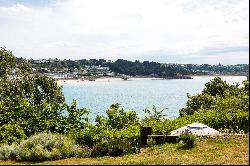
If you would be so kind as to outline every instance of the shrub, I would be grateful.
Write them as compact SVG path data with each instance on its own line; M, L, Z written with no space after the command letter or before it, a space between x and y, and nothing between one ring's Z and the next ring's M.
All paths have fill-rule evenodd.
M148 140L147 138L147 145L150 147L154 147L152 146L156 145L156 141L152 138L149 138Z
M20 124L26 136L30 136L43 131L48 131L61 133L65 133L74 128L78 129L82 127L88 119L86 115L90 112L83 108L78 108L75 99L71 105L66 104L65 97L63 94L62 88L57 84L55 79L42 75L36 73L32 73L32 65L26 59L20 58L16 58L11 51L7 50L4 48L0 47L0 126L14 122ZM7 136L13 136L10 132ZM15 141L15 140L10 140L10 142ZM15 77L8 77L12 75ZM1 137L0 140L4 140ZM17 142L21 141L17 139Z
M249 113L244 111L236 112L230 112L226 110L224 111L226 112L218 112L215 110L211 110L205 113L199 113L197 112L192 115L189 115L182 117L177 118L173 120L166 120L162 122L151 121L151 122L147 125L152 127L152 133L155 134L161 134L166 135L170 133L172 131L179 128L197 121L217 130L222 129L227 129L231 130L236 133L244 131L244 133L249 133Z
M141 140L140 139L140 126L136 125L129 125L129 126L121 130L115 131L114 135L119 139L124 139L130 142L132 146L136 147L139 146Z
M108 155L109 150L108 143L107 141L101 141L103 142L98 142L93 148L90 155L92 157L104 156Z
M0 160L6 160L15 159L16 155L16 144L9 145L5 144L4 144L0 146Z
M96 127L94 126L90 126L84 129L76 130L72 130L72 131L68 133L68 136L76 141L77 144L92 147L96 142L94 138L97 134L98 132Z
M230 85L217 76L216 78L205 84L205 87L201 94L196 94L198 95L192 96L188 95L188 100L185 107L183 108L179 111L181 117L182 116L188 115L192 115L196 112L207 112L211 110L215 110L219 112L235 111L239 112L244 111L248 112L249 108L249 94L247 89L249 86L249 81L245 81L241 83L243 83L243 88L239 87L239 84L234 84Z
M179 148L182 149L190 149L194 147L195 145L196 140L196 136L192 134L188 134L190 133L187 134L183 134L179 137L180 141L180 143Z
M109 141L109 156L120 156L128 153L132 153L136 151L135 147L133 147L129 141L130 140L124 139L114 138Z
M107 116L99 116L99 114L96 118L97 126L112 129L117 129L119 130L125 128L130 125L135 125L139 123L139 119L135 111L133 111L125 112L124 110L119 103L114 103L116 104L112 104L109 109L106 110L106 112Z
M72 139L70 139L65 136L59 134L45 133L46 132L35 135L34 135L29 138L21 143L17 148L17 160L28 161L41 161L50 160L61 159L70 157L77 156L80 150L79 148Z
M19 125L15 124L14 125L10 124L6 124L0 127L0 143L6 144L10 144L9 145L15 142L18 143L19 143L26 138L27 138L27 137L24 132Z
M163 121L167 118L164 118L168 115L164 114L165 109L166 110L168 109L166 108L162 109L156 108L157 107L153 105L153 108L152 109L148 109L148 108L143 110L147 115L143 120L142 118L142 123L146 123L152 121L156 121L158 122Z
M130 143L127 139L123 139L114 137L112 138L107 139L109 140L102 140L102 141L97 143L93 148L91 152L91 157L106 156L120 156L125 154L128 153L136 152L137 150L137 148Z

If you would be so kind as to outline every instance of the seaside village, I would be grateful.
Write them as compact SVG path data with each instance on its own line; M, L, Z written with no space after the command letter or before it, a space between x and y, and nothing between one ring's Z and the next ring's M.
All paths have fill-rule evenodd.
M90 65L86 65L83 67L71 69L69 68L59 68L55 67L52 69L51 69L44 67L43 69L43 67L39 69L33 68L32 69L34 73L41 73L49 77L51 77L58 80L69 80L73 79L85 81L83 80L94 81L95 81L96 78L105 77L118 77L124 80L126 80L130 78L131 76L123 74L117 73L112 72L109 68L108 66L94 65L88 66ZM36 64L44 64L53 62L53 59L45 60L47 59L42 59L40 60L34 60L33 63ZM151 74L150 76L152 77L156 77L159 75L155 74Z
M82 81L87 80L91 81L95 81L95 78L102 77L114 77L115 75L115 73L110 71L109 68L110 67L105 67L100 65L96 66L87 66L87 65L83 67L85 68L78 68L80 69L74 68L75 69L63 68L55 68L52 70L51 70L47 68L42 68L38 71L37 69L33 68L33 72L43 73L45 75L53 78L62 80L62 79L66 80L71 79L81 79ZM36 63L47 63L45 62L49 60L37 60ZM126 76L121 74L120 76L119 74L117 75L125 78Z
M102 77L116 77L120 78L124 80L130 79L131 77L132 76L114 72L107 66L109 65L84 65L86 64L76 67L76 65L71 65L71 67L65 67L59 63L57 63L61 61L57 59L42 59L40 60L32 60L33 68L32 68L34 73L40 73L58 80L66 80L73 79L80 80L85 81L83 80L95 81L95 79ZM207 65L187 64L174 64L171 63L167 64L175 68L185 68L191 67L196 68L192 71L198 73L202 73L206 75L214 75L219 74L221 73L216 73L216 71L210 70L207 69L210 67L204 67ZM192 79L191 77L182 75L183 74L178 74L175 76L167 77L165 78L178 79ZM240 65L233 66L236 70L240 70L244 69L245 66L238 64ZM151 74L146 76L148 77L152 77L156 78L160 76L154 73ZM231 70L232 66L226 66L226 70ZM141 75L137 75L134 77L146 77L142 75ZM202 65L203 66L204 69L202 69Z

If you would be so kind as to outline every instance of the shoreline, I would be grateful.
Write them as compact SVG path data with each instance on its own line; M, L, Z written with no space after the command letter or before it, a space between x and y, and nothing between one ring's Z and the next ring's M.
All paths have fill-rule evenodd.
M99 82L105 82L122 81L130 81L147 80L172 80L170 79L163 78L149 77L131 77L127 80L125 80L119 77L102 77L98 78L93 79L95 80L83 79L72 79L74 78L68 79L56 79L56 81L58 84L59 85L75 83L82 83ZM236 75L191 75L189 76L193 78L206 77L214 77L218 76L223 77L234 76Z
M127 80L121 79L123 78L113 77L103 77L99 78L95 78L95 80L92 80L92 81L88 79L82 80L84 79L57 79L56 82L60 85L62 85L66 83L81 83L98 82L105 82L122 81L129 81L146 80L162 80L165 78L161 78L145 77L132 77Z

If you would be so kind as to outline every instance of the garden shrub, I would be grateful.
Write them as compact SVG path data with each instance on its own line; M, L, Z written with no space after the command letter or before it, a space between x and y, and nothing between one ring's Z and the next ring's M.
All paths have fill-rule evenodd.
M108 143L107 141L100 141L102 142L98 142L93 148L90 155L92 157L97 157L104 156L108 155L109 150Z
M204 88L201 94L196 94L198 95L192 96L188 95L188 100L185 107L183 108L179 111L181 117L182 116L188 115L192 115L196 112L207 112L211 110L215 110L219 112L235 111L239 112L240 111L247 111L248 113L249 107L249 91L248 89L249 85L249 81L243 81L242 83L242 87L239 86L239 84L233 84L231 85L222 80L220 77L217 77L212 80L211 81L206 83Z
M65 136L59 134L47 133L44 132L30 137L26 140L24 141L18 146L16 151L17 155L17 160L26 161L40 161L51 160L62 159L75 156L80 152L80 148L76 145L74 141Z
M93 148L91 152L91 157L109 156L120 156L125 154L130 153L136 152L136 147L132 146L130 142L126 139L116 138L114 137L107 140L102 140L102 141L97 143Z
M149 138L148 140L147 138L147 145L150 147L154 147L152 146L156 145L156 141L152 138Z
M132 146L137 147L140 145L140 140L141 142L140 135L140 126L138 125L129 125L129 126L121 130L115 130L115 133L114 133L116 137L120 139L124 139L128 140L131 144Z
M112 139L108 142L109 144L109 156L120 156L128 153L132 153L135 152L136 148L132 146L130 142L128 141L130 140L118 138L114 138Z
M196 140L196 136L192 134L186 133L187 134L183 134L179 136L180 143L178 147L180 149L190 149L194 147L195 145Z
M16 155L16 144L9 145L7 144L2 144L0 147L0 160L8 160L15 159Z
M168 109L166 108L160 109L153 105L152 109L148 108L144 109L143 111L147 114L141 121L142 125L144 122L145 124L151 121L156 121L158 122L163 121L167 118L164 118L168 115L163 112Z
M116 104L112 104L106 111L107 116L101 116L97 115L96 119L97 125L98 127L102 127L107 129L117 129L119 130L125 128L130 125L139 124L139 119L136 112L135 111L131 111L125 112L124 110L119 103L114 103Z
M92 149L91 156L95 157L98 156L108 156L106 155L113 156L120 156L124 154L129 153L137 152L139 151L140 139L140 127L131 125L126 128L119 130L112 129L108 130L103 129L103 130L98 131L98 133L94 136L94 140L95 144Z
M177 118L173 120L167 120L160 122L152 121L147 125L152 127L152 133L155 134L161 134L166 135L170 133L170 132L174 130L182 127L188 124L190 124L198 121L199 122L208 125L208 126L217 130L222 129L228 129L233 131L236 133L244 131L244 133L249 133L249 113L244 111L236 112L231 112L227 111L223 112L218 112L215 110L211 110L205 113L199 113L197 112L192 115L189 115Z
M23 140L27 138L27 137L24 132L19 125L15 124L11 125L13 124L6 124L1 126L0 127L0 143L6 144L10 144L9 145L15 142L15 143L19 143Z
M88 125L90 126L83 129L75 130L70 131L68 134L69 137L75 140L78 145L83 145L91 147L96 143L95 138L95 137L98 133L98 131L96 127L94 126L92 126Z

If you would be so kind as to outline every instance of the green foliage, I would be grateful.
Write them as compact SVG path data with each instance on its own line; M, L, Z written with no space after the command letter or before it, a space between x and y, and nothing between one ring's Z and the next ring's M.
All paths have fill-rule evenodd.
M0 125L8 124L9 123L14 124L18 123L23 129L28 136L33 134L36 132L40 132L45 130L56 131L60 128L59 122L63 120L63 116L64 100L60 87L58 87L54 80L50 78L41 76L28 76L21 79L9 80L2 81L2 84L0 85L0 89L4 88L6 90L0 91L0 113L1 117L0 121Z
M7 77L7 76L11 71L11 69L16 67L16 60L13 55L11 51L9 51L2 47L0 47L0 77Z
M91 152L90 156L93 157L97 157L104 156L108 155L109 151L109 146L107 141L100 141L102 142L98 142L94 147Z
M248 111L249 107L249 91L248 89L249 85L249 81L244 81L242 87L238 87L240 86L238 84L234 84L230 85L228 84L219 77L217 77L205 84L205 88L202 92L201 94L198 94L194 96L189 96L188 94L188 100L185 108L182 108L179 112L181 117L182 116L188 115L192 115L196 112L203 112L203 113L211 110L215 110L221 112L223 112Z
M125 112L123 108L121 108L119 103L114 103L116 104L112 104L108 110L106 110L107 117L98 115L96 118L97 126L98 126L111 129L122 129L132 124L138 124L139 120L135 111L133 111Z
M87 109L83 108L77 108L77 103L74 99L71 105L66 105L66 109L67 113L66 119L64 123L66 124L64 124L66 127L66 131L70 131L72 129L82 129L84 126L88 121L89 120L87 116L89 113L89 111Z
M135 76L136 75L152 75L150 74L160 77L175 77L179 75L201 74L205 75L213 73L221 73L219 74L228 73L232 74L241 73L247 73L249 70L248 64L242 65L229 65L231 66L213 65L206 64L198 65L186 64L182 65L178 64L171 65L173 64L166 64L162 63L145 61L143 62L136 60L134 62L126 60L120 59L119 59L114 62L108 64L111 71L117 73ZM205 71L207 72L202 72Z
M215 102L216 98L212 96L205 94L199 94L195 96L188 96L188 100L186 104L186 107L181 109L179 112L180 114L180 116L189 115L191 115L195 113L193 112L197 112L201 109L203 109L205 110L210 108Z
M203 93L213 96L223 96L225 92L225 91L231 86L227 84L225 80L224 82L220 77L215 77L213 80L205 84L205 90L204 88Z
M41 133L30 137L26 140L21 143L16 149L16 158L17 160L26 161L42 161L49 160L62 159L70 157L77 156L80 150L78 146L76 145L75 145L74 141L64 136L59 134L45 133Z
M32 73L30 65L23 59L19 59L15 58L11 51L9 51L3 48L0 48L0 68L1 72L0 79L0 127L7 124L15 125L19 125L26 135L29 136L35 133L46 131L64 133L69 131L73 128L77 129L81 128L86 123L88 111L85 109L78 109L75 101L73 101L72 105L65 104L65 98L62 92L62 88L57 85L55 79Z
M154 147L152 146L156 145L156 141L152 138L149 138L148 140L147 138L147 145L150 147Z
M144 109L143 111L147 114L145 118L141 121L144 123L147 123L151 121L158 121L156 122L164 121L166 116L168 115L164 114L164 111L168 108L162 109L157 109L156 106L155 107L154 104L152 109Z
M214 110L213 111L211 110L212 111L208 111L205 113L199 113L197 112L192 115L185 116L183 117L179 117L173 120L167 120L160 122L153 122L153 121L149 123L149 127L151 125L153 134L161 134L166 135L170 133L170 132L174 130L182 127L188 124L190 124L198 121L199 122L208 125L208 126L217 130L222 129L228 129L237 133L241 131L242 129L245 133L249 133L249 113L247 112L218 112Z
M195 145L196 140L196 136L192 134L183 134L179 136L180 142L180 146L179 144L178 148L183 149L190 149L194 147Z
M95 138L98 133L100 132L96 126L92 125L88 124L90 125L85 126L84 129L74 129L72 130L68 133L69 137L70 137L75 140L77 144L81 145L90 146L88 147L93 147L93 146L96 142Z
M131 143L128 141L130 140L118 138L114 138L110 140L109 141L109 156L120 156L127 153L135 152L136 149L132 147Z
M91 156L93 157L108 156L120 156L125 154L130 153L136 152L137 148L132 146L131 142L129 140L116 137L111 137L111 138L103 140L97 143L93 148L91 152Z
M0 79L6 79L9 77L16 75L20 76L22 75L26 75L30 73L32 69L30 64L28 64L26 60L22 58L15 58L12 52L12 51L7 50L6 48L0 47Z
M6 125L0 126L0 144L2 143L6 144L10 144L9 145L14 142L19 143L26 138L27 138L27 137L24 132L19 125L15 124L14 125L8 124L4 124Z
M138 149L140 142L140 126L130 125L123 129L118 130L116 129L106 129L91 125L89 125L85 127L85 128L78 131L71 131L69 134L70 137L75 139L78 144L86 146L92 148L91 155L92 156L107 156L105 155L115 156L122 155L126 153L129 153L138 151Z
M16 146L18 145L14 144L11 145L3 144L0 146L0 160L8 160L15 159L16 155Z

